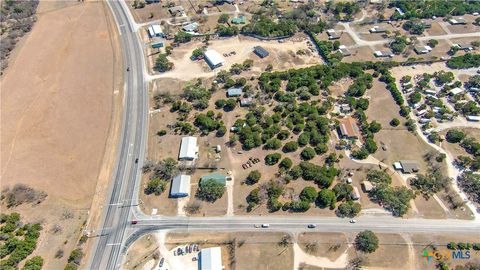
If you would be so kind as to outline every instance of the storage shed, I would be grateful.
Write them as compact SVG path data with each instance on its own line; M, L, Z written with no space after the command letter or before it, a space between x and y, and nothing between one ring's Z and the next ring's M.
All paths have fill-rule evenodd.
M229 88L227 91L227 97L237 97L242 95L242 88L238 88L232 87L234 88Z
M216 51L212 49L210 49L204 52L205 59L211 68L212 69L214 69L224 65L225 63L225 61L223 57Z
M258 55L260 58L264 58L268 56L269 54L269 52L262 47L260 46L255 46L254 49L254 53Z
M198 154L199 148L197 144L197 139L196 137L192 137L188 136L190 137L183 137L181 141L181 143L179 155L178 159L181 160L194 160L198 158Z
M173 178L170 193L170 197L178 198L179 197L185 197L189 195L190 187L190 183L191 177L188 175L178 175Z

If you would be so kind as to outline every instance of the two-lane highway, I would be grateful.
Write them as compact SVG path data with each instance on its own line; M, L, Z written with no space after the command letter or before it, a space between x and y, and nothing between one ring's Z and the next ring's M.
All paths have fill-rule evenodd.
M121 249L126 229L129 225L129 218L132 206L138 203L135 201L137 188L140 182L140 169L144 159L145 151L147 116L148 109L146 84L144 80L144 64L143 51L135 28L128 16L125 4L120 1L107 1L113 13L119 31L123 54L123 60L125 71L125 87L122 129L116 167L113 173L114 178L111 184L108 203L104 207L103 220L101 228L97 233L97 239L88 265L89 269L118 269L122 260Z

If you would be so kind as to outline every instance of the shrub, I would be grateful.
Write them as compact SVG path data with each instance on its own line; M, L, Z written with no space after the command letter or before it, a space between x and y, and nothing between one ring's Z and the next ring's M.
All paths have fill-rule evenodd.
M271 153L273 154L268 154L265 158L265 162L266 164L271 166L276 164L277 163L278 163L281 158L281 154L279 153Z
M287 157L285 158L280 162L279 167L279 168L284 170L288 170L292 167L293 163L291 159Z
M283 146L282 151L285 153L293 152L297 150L298 148L298 143L295 141L292 141L288 142Z
M224 184L218 182L213 179L208 179L201 181L198 192L197 193L197 197L203 200L210 202L214 202L218 199L219 199L223 196L225 189L225 188Z
M68 262L71 263L76 263L74 264L79 265L84 255L82 250L79 248L75 248L77 249L72 250L68 259Z
M144 193L147 195L154 194L158 196L158 195L162 194L165 190L167 185L167 182L166 181L159 178L154 178L148 182L146 188L145 186Z
M360 204L356 202L348 201L348 202L340 204L338 208L337 215L341 217L348 217L352 218L358 215L358 212L359 214L361 210L361 206Z
M306 201L310 203L314 202L316 199L318 194L314 187L305 187L301 192L299 197L302 201Z
M446 140L451 143L458 143L462 141L466 136L464 132L454 129L452 129L448 131L446 135Z
M398 126L400 124L400 120L396 118L394 118L390 121L390 125L394 127Z

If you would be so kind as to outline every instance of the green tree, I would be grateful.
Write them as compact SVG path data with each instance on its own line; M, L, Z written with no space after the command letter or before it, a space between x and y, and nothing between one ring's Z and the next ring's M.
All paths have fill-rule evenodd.
M259 182L259 181L261 177L261 173L257 170L252 170L247 177L246 182L246 183L251 185Z
M369 131L373 132L371 133L376 133L380 131L382 127L381 124L374 120L374 121L371 122L368 126Z
M154 194L158 196L158 195L162 194L165 190L167 185L167 182L166 181L159 178L154 178L148 182L146 188L145 186L144 193L147 195Z
M39 270L42 268L43 264L43 258L40 256L35 256L26 261L24 267L23 266L22 270Z
M206 179L201 182L197 193L197 197L203 200L210 202L214 202L222 197L224 193L225 189L225 188L224 184L220 183L213 179Z
M174 40L175 42L184 43L191 41L193 35L189 33L181 31L180 31L175 35Z
M282 151L285 153L293 152L297 150L298 148L298 143L295 141L292 141L288 142L283 146Z
M341 217L347 217L352 218L358 215L359 212L360 214L361 209L361 205L358 203L350 201L347 201L347 202L340 204L338 207L337 215Z
M365 141L365 148L368 152L368 153L372 154L376 152L378 148L376 142L371 138L367 138Z
M333 190L336 196L336 200L339 201L341 201L348 198L353 190L353 188L351 185L344 183L339 183L334 186Z
M292 167L293 163L291 159L287 157L283 159L279 164L279 168L284 170L288 170Z
M367 253L371 253L378 249L379 243L378 237L371 231L367 230L363 231L356 235L355 242L356 249Z
M224 13L222 14L221 14L218 20L218 23L220 23L224 24L228 22L229 20L229 15Z
M167 55L165 54L159 54L155 62L155 70L159 71L160 72L165 72L172 69L174 65L174 64L167 59Z
M367 174L367 180L373 183L380 184L386 184L388 185L392 183L392 180L390 176L387 172L380 170L370 170Z
M75 263L76 265L80 265L80 262L84 255L84 254L82 250L83 249L77 248L71 251L68 261L70 263Z
M301 154L301 158L304 160L310 160L314 158L316 154L315 150L313 148L309 147L305 147L302 151Z
M276 138L272 138L267 141L265 145L265 149L271 149L276 150L280 148L282 144L280 140Z
M329 208L334 209L335 207L336 202L336 198L335 193L331 190L327 189L323 189L318 193L317 200L317 205L322 208L331 207Z
M395 127L399 125L400 124L400 120L396 118L394 118L390 121L390 125L393 127Z
M448 131L446 135L446 140L451 143L458 143L462 141L466 136L462 131L454 129L452 129Z
M301 192L299 197L302 201L306 201L310 203L315 202L316 199L318 194L314 187L305 187Z
M276 164L277 163L278 163L281 158L281 154L279 153L274 153L266 155L265 160L265 162L266 164L271 166Z

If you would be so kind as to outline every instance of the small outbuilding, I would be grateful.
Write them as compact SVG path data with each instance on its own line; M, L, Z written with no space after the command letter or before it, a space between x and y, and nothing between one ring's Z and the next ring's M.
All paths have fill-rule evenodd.
M253 98L249 97L247 98L242 98L240 101L240 106L243 107L247 107L252 105L253 103Z
M480 116L473 115L469 115L467 117L466 115L466 119L469 121L474 122L479 122L480 120Z
M222 261L221 248L219 247L213 247L209 248L205 248L200 251L200 257L199 255L200 264L200 269L198 270L223 270Z
M242 88L232 87L227 90L227 97L238 97L242 95Z
M225 61L223 57L216 51L212 49L208 49L210 50L205 51L204 55L206 61L212 69L214 69L223 66L225 63Z
M191 177L188 175L178 175L173 178L170 193L170 197L178 198L179 197L186 197L189 195L190 189L190 183Z
M432 48L430 46L426 45L424 46L416 46L414 49L414 51L418 54L426 54L431 52L432 50Z
M338 50L344 57L352 55L351 54L351 52L347 49L345 45L340 45Z
M231 22L234 24L245 24L246 22L246 18L245 16L242 16L238 17L232 18Z
M199 26L200 25L196 22L194 22L183 26L182 29L186 32L196 32Z
M198 147L197 143L197 139L198 138L189 136L190 137L184 137L181 139L181 143L179 155L178 159L181 160L194 160L198 158L199 147Z
M260 58L264 58L268 56L269 54L269 52L262 47L260 46L255 46L254 49L254 53L260 57Z
M369 29L370 34L371 33L385 33L387 31L386 28L384 28L379 26L375 26Z
M464 89L458 88L460 87L456 87L452 89L449 92L450 95L454 96L459 94L465 91L462 90Z
M461 18L451 18L447 21L452 25L465 25L467 23L465 19Z
M373 189L374 185L373 187L373 184L369 181L366 180L361 183L361 184L364 191L368 193L369 192Z

